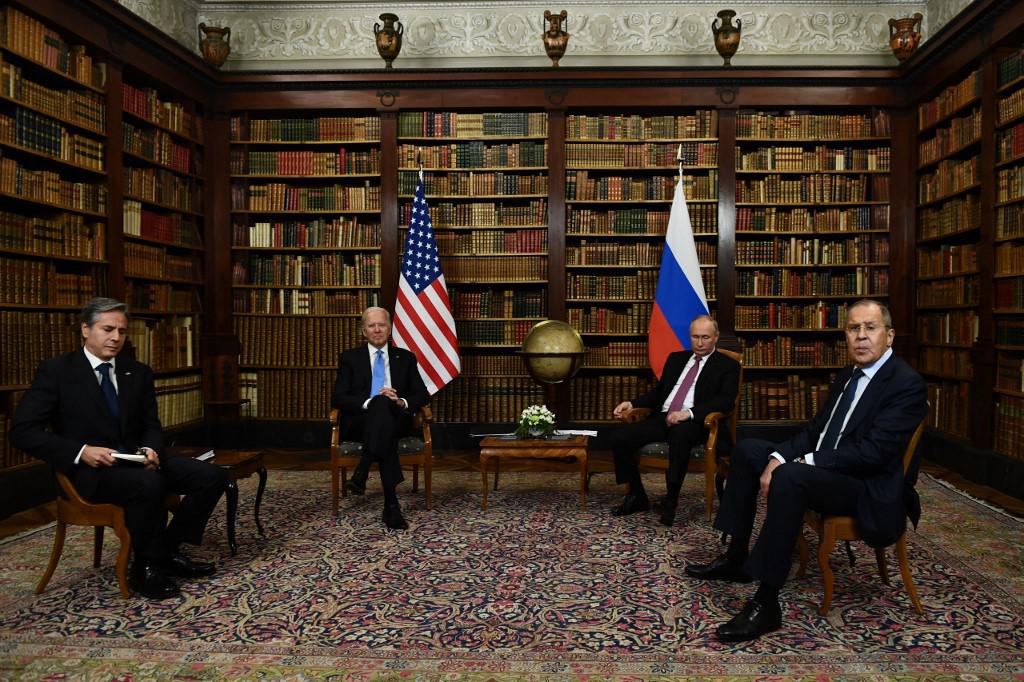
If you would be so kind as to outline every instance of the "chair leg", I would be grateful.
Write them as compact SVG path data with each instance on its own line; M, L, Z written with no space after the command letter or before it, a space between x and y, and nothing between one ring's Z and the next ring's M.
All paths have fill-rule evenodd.
M824 592L822 603L819 609L819 614L825 616L829 611L833 595L834 583L834 575L831 569L829 562L830 555L834 547L835 541L834 531L826 523L820 538L820 542L818 550L818 561L823 580Z
M113 531L120 541L120 547L116 561L116 571L120 592L123 598L128 599L131 595L131 591L128 585L127 575L128 571L128 563L131 550L131 542L130 535L123 521L115 521Z
M806 570L809 558L809 548L808 543L803 533L802 529L798 537L798 541L799 563L796 577L803 579L806 575Z
M914 581L910 572L907 554L905 534L896 542L896 553L901 574L903 581L915 610L918 615L923 615L923 609L920 602Z
M332 461L331 470L332 476L331 480L332 492L332 514L337 515L339 506L339 473L338 468Z
M56 525L53 545L47 568L37 585L35 589L35 594L41 594L54 573L61 556L66 534L66 523L59 520Z
M884 548L876 548L875 551L879 574L882 581L887 586L891 584L889 578L887 568L887 563Z
M98 525L94 527L94 549L93 564L94 568L98 568L101 563L102 550L103 544L105 527L102 525Z

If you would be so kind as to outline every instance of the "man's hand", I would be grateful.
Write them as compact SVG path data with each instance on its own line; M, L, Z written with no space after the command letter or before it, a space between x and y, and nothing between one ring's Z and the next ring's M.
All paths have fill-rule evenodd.
M380 395L384 395L393 401L400 404L405 401L401 398L400 398L394 388L389 386L383 386L380 392Z
M154 470L159 469L160 461L158 453L149 447L142 447L146 452L146 460L144 464L146 469Z
M624 401L619 404L614 408L613 413L613 417L617 419L621 418L624 414L633 408L633 404L629 401Z
M686 409L666 413L665 421L668 426L672 426L690 419L690 411Z
M113 466L117 461L111 454L115 450L105 447L90 446L86 445L79 461L93 468Z
M778 459L771 457L768 462L760 477L760 491L761 495L767 498L772 476L774 470L782 464Z

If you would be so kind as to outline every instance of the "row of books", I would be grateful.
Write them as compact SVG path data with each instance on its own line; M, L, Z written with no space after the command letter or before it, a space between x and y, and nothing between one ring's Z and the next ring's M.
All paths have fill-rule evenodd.
M976 193L956 197L935 207L927 207L918 211L917 220L918 239L929 239L948 235L972 229L976 229L980 226L981 218L981 209L980 198Z
M788 180L787 176L769 175L764 178L738 181L736 187L736 201L747 203L783 202L788 203L831 203L877 201L889 201L889 175L855 176L843 176L824 174L812 174Z
M1009 129L1005 130L998 130L996 133L996 156L997 163L1008 162L1024 155L1024 121ZM1021 111L1017 113L1017 116L1024 114L1024 88L1018 92L1022 101Z
M566 137L570 140L635 140L705 138L713 138L718 136L718 112L714 109L701 109L692 114L643 116L638 114L616 115L601 114L597 115L571 114L566 118Z
M327 420L330 409L331 395L337 370L270 370L264 369L257 372L242 372L239 377L240 399L249 401L249 413L256 418L279 419Z
M1024 394L1024 358L1015 353L998 352L996 359L996 368L995 387L1018 392Z
M50 68L64 74L81 83L97 88L103 88L106 84L106 64L94 61L82 45L73 45L65 42L59 33L33 18L10 6L4 6L0 15L0 33L3 37L3 46L7 49L41 63Z
M1008 96L1000 99L997 104L998 108L997 125L1001 125L1018 117L1024 112L1024 90L1019 89Z
M291 285L330 286L380 286L380 253L364 253L342 254L332 253L321 255L279 255L266 256L252 253L247 257L236 257L232 266L232 284L279 286Z
M582 239L579 244L566 246L565 263L572 266L587 265L615 265L660 266L662 258L663 243L640 242L620 244L607 242L588 242ZM699 261L703 263L714 263L716 255L715 245L702 241L695 244Z
M135 359L148 365L155 371L189 368L197 364L200 331L197 318L190 316L171 316L173 317L148 320L136 317L130 320L128 333Z
M101 171L104 169L104 146L103 142L85 136L70 132L56 120L26 109L16 108L13 117L0 114L0 142L25 148L46 156L85 168Z
M518 289L504 289L466 290L454 289L449 293L453 316L462 319L489 318L537 318L542 319L546 317L546 297L543 290Z
M842 232L853 232L876 229L889 230L890 205L862 206L843 208L808 208L800 207L789 209L774 207L737 207L736 232L789 232L793 231Z
M801 171L806 172L876 170L886 171L890 169L891 161L891 151L889 147L879 147L864 149L847 146L840 148L819 146L812 149L780 146L762 147L752 152L744 152L742 147L736 146L736 169L747 171Z
M363 223L360 218L339 216L331 219L317 218L309 220L264 222L260 221L249 224L242 222L233 222L233 237L232 244L237 247L278 248L344 248L357 247L371 249L379 249L381 245L380 225L376 223Z
M527 371L523 359L519 356L508 353L504 350L500 350L495 353L488 353L482 352L464 355L460 358L461 364L461 377L471 377L481 375L495 375L508 376L521 375L525 377Z
M567 214L567 234L647 235L663 236L666 231L671 211L651 208L591 209L573 207ZM715 234L717 230L718 207L714 204L689 204L687 208L694 234Z
M1024 278L1016 277L1009 279L996 279L994 289L994 307L999 308L1007 308L1024 309Z
M936 374L951 378L955 378L969 380L973 375L973 370L970 358L970 351L966 349L945 348L930 346L923 346L918 349L918 362L917 369L924 374Z
M507 377L471 377L462 375L432 397L432 410L436 422L516 422L524 409L529 405L544 403L544 391L538 384L528 377L511 376Z
M884 137L889 135L889 117L887 111L878 109L872 115L860 114L814 114L804 111L790 111L778 112L741 110L737 113L736 124L736 138L775 139L842 140L876 137Z
M832 367L846 365L848 356L847 343L841 339L830 341L796 339L788 336L777 336L771 339L763 339L752 342L748 339L742 339L744 366L785 367L795 366Z
M59 213L52 217L28 216L0 210L0 248L42 255L103 260L106 256L106 224L96 221L88 221L80 214Z
M1003 169L998 172L996 190L996 200L999 202L1015 201L1024 198L1024 166L1017 166Z
M996 65L997 87L1001 88L1006 85L1014 81L1024 77L1024 48L1018 48L1017 50L997 60Z
M535 322L530 320L512 320L508 321L490 320L472 320L456 319L456 328L459 345L463 347L482 345L521 345Z
M200 311L198 292L193 289L180 289L168 284L141 282L137 280L128 280L126 284L126 302L130 308L136 312L148 311L158 313L179 313L190 314Z
M380 150L375 148L367 150L351 150L341 147L338 151L324 152L317 152L309 150L295 151L261 151L233 148L230 155L230 170L231 174L318 176L327 176L353 174L380 174Z
M918 341L924 343L971 344L978 338L979 320L977 313L972 310L954 312L921 312L916 316ZM1024 324L1022 324L1020 340L1024 342ZM1005 340L1000 341L996 343L1011 343ZM997 320L997 337L999 323Z
M548 260L546 256L535 256L523 257L511 256L503 258L475 257L450 258L442 264L446 280L450 283L496 282L541 281L547 279Z
M745 380L740 387L740 406L739 410L741 419L762 421L771 420L789 420L804 421L810 419L827 401L829 383L816 381L791 374L783 380Z
M375 290L364 289L351 292L318 290L310 291L303 291L295 289L270 289L242 290L234 289L233 294L233 313L279 315L319 315L360 314L366 307L379 305L378 295Z
M293 186L283 183L271 183L264 185L249 185L233 184L231 193L232 203L232 210L261 212L276 211L306 211L329 210L380 211L380 186L371 186L368 182L362 186L335 185L324 187L309 187Z
M304 368L311 367L337 367L339 352L363 342L360 317L326 318L308 318L304 317L284 318L243 316L233 318L234 330L241 344L240 365L245 366Z
M505 254L528 253L546 254L548 247L548 230L534 229L527 229L506 231L481 229L470 232L443 232L435 235L438 253L442 255Z
M81 335L78 315L70 312L44 312L8 310L0 312L0 338L18 341L0 344L0 386L23 386L31 383L41 362L62 353L71 351L81 347Z
M433 169L515 168L530 167L545 167L547 163L548 141L530 140L513 143L487 143L481 140L448 144L424 146L416 144L399 144L398 149L398 167L404 170L413 170L423 167Z
M654 386L653 377L648 373L643 376L619 374L596 376L576 376L569 386L571 419L579 421L612 421L612 412L620 402L633 399L650 391Z
M108 194L105 184L98 182L73 181L65 179L58 173L47 170L34 170L24 167L13 158L5 157L0 152L0 192L25 199L74 210L86 211L106 215Z
M916 300L918 306L977 305L979 298L979 283L977 275L969 275L965 276L959 276L946 280L919 282L916 289L917 293Z
M657 279L658 271L653 269L633 275L604 276L567 274L567 297L571 299L587 299L597 301L604 299L611 300L653 300Z
M918 143L918 162L919 166L931 163L971 144L980 140L982 128L982 118L980 109L975 109L966 116L952 118L949 126L936 129L934 136Z
M194 166L192 149L179 143L168 133L162 130L150 130L139 128L127 122L122 122L122 135L124 151L171 168L180 173L201 175L202 171L198 155Z
M591 177L589 171L582 170L569 171L566 176L566 199L570 201L575 200L621 200L648 201L652 200L669 201L673 198L677 179L676 175L647 177L613 176ZM718 192L718 171L710 170L706 175L698 176L683 175L685 197L689 200L716 200Z
M493 202L455 203L441 201L436 203L432 202L429 208L433 227L439 228L463 227L468 228L491 227L544 226L547 222L547 199L532 199L526 203L520 202L513 203ZM411 221L412 201L400 205L400 220L406 225Z
M930 410L927 417L927 425L931 428L959 438L968 438L968 421L974 414L969 395L969 382L929 382L927 386L927 399L930 405Z
M168 170L159 168L141 168L128 165L124 165L125 194L135 198L164 205L181 211L201 213L203 209L201 192L192 180L180 176Z
M428 197L480 197L502 195L510 196L548 194L548 178L546 174L519 174L500 171L496 172L476 171L476 172L452 174L427 174L424 180L425 191ZM410 174L399 175L398 190L401 195L413 195L419 182L417 176Z
M939 200L978 184L979 180L978 169L979 157L975 156L965 160L946 160L939 162L936 172L920 174L918 178L918 203L925 203Z
M158 417L163 428L167 429L198 421L204 418L204 405L201 374L157 378L154 383L156 397Z
M122 212L123 216L122 227L126 235L137 236L169 242L184 247L192 247L200 245L194 216L175 213L167 215L159 214L144 208L138 200L124 199Z
M241 116L232 116L230 123L230 139L234 142L324 142L343 141L372 142L380 140L380 118L376 116L366 117L328 117L243 120Z
M1012 317L1000 317L995 320L995 344L1004 345L1024 346L1024 318L1017 316ZM977 336L977 330L975 329L975 339Z
M124 244L124 269L127 276L150 278L157 277L197 282L202 280L202 272L201 263L196 257L171 254L161 247L132 242Z
M889 283L889 273L887 269L864 267L853 269L814 271L795 271L786 269L765 271L737 271L737 296L859 296L883 297L887 295Z
M995 225L997 238L1015 238L1024 236L1024 204L1018 203L1009 205L996 207L996 220Z
M593 144L571 142L566 144L566 167L572 168L608 167L621 168L677 168L680 163L685 167L712 167L718 165L718 142L651 143Z
M73 267L79 270L84 269L76 264L60 263L61 271L56 262L52 262L0 257L0 303L25 305L79 306L95 296L101 295L100 288L105 282L105 277L100 270L92 266L84 268L85 272L65 272L62 268Z
M807 238L797 237L776 237L770 240L761 239L736 241L736 263L744 265L771 264L800 265L884 264L888 261L889 243L887 238L862 234L854 237L842 239Z
M1024 459L1024 399L1002 395L997 398L995 410L995 450L1017 459Z
M928 277L949 274L971 273L977 271L977 244L941 244L934 248L917 248L917 277ZM996 247L997 273L1010 271L1011 264L1014 262L1013 245L1003 244ZM1024 247L1018 250L1022 266L1024 264ZM1018 272L1024 268L1018 268Z
M613 341L603 345L591 345L585 348L584 367L609 367L642 368L647 367L649 363L648 356L648 346L646 341L626 342L619 342Z
M197 118L179 102L161 100L158 92L153 88L137 87L127 83L122 83L122 106L124 111L190 138L202 141L202 127L197 124Z
M980 69L972 72L959 83L947 87L936 97L929 101L918 105L917 114L919 130L923 130L962 108L970 102L977 100L981 97L981 90L982 82Z
M9 98L27 105L45 114L68 121L99 134L105 134L106 116L106 105L104 97L98 93L90 90L58 89L48 87L25 77L22 68L9 62L1 62L0 67L0 92Z
M38 461L22 451L15 449L8 439L8 432L12 424L13 408L10 415L6 413L0 412L0 470L32 463ZM15 395L20 398L21 392L17 392Z
M398 137L431 137L438 138L455 137L459 138L515 136L547 136L548 116L543 112L497 112L479 113L457 112L421 112L401 111L398 117Z
M846 327L848 303L818 301L810 304L770 303L759 305L737 305L735 309L735 321L737 329L823 329L828 330Z
M567 322L580 333L602 334L635 334L639 335L648 333L652 306L648 303L633 303L621 309L615 309L599 306L590 306L583 308L568 308L566 312L567 316Z

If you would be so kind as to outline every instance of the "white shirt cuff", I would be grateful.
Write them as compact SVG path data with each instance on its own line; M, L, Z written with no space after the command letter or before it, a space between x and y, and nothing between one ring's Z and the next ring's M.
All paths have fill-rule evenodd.
M74 462L76 465L79 464L81 458L87 445L83 445L79 451L77 456L76 457Z
M809 465L814 466L814 453L812 452L813 453L809 453L804 456L804 462Z
M782 464L783 464L787 463L783 456L779 453L777 452L773 452L770 456L778 461Z

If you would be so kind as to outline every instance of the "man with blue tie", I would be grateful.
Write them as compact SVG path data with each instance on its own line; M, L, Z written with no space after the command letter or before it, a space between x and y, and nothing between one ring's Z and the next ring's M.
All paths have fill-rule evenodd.
M839 373L822 408L792 439L779 444L753 439L741 441L735 449L715 527L732 537L726 553L709 563L687 565L685 572L695 578L736 582L760 581L760 586L738 615L717 629L717 637L726 642L751 640L781 627L780 590L788 575L794 550L807 508L828 515L855 516L861 535L870 546L883 547L894 543L902 533L908 516L916 526L920 508L913 485L917 474L913 468L904 475L901 456L926 412L926 383L914 369L893 354L891 347L895 334L889 309L879 301L863 299L849 307L845 331L851 365ZM766 497L766 516L752 552L747 556L759 494Z
M416 357L411 351L388 344L392 327L389 311L379 307L369 307L362 313L362 333L368 344L344 351L339 356L339 368L332 396L332 405L339 409L342 431L348 440L362 441L363 448L360 460L347 484L347 489L358 496L364 494L370 466L374 462L378 462L384 495L383 521L389 529L406 529L408 525L402 514L396 492L397 485L404 480L398 454L398 439L411 430L414 415L430 398L420 375Z
M175 457L162 453L163 443L151 368L128 357L120 357L129 331L126 305L111 298L95 298L83 307L81 329L83 348L43 362L15 412L9 436L14 446L50 464L53 469L66 475L81 496L94 503L111 503L123 507L135 557L131 579L135 591L149 599L163 599L180 594L178 588L168 575L184 578L206 577L216 570L213 564L192 561L177 549L182 542L200 545L207 521L229 481L224 469L186 457ZM167 493L185 495L168 525L164 501ZM138 449L145 451L146 461L137 465L115 458L113 453L134 453Z

